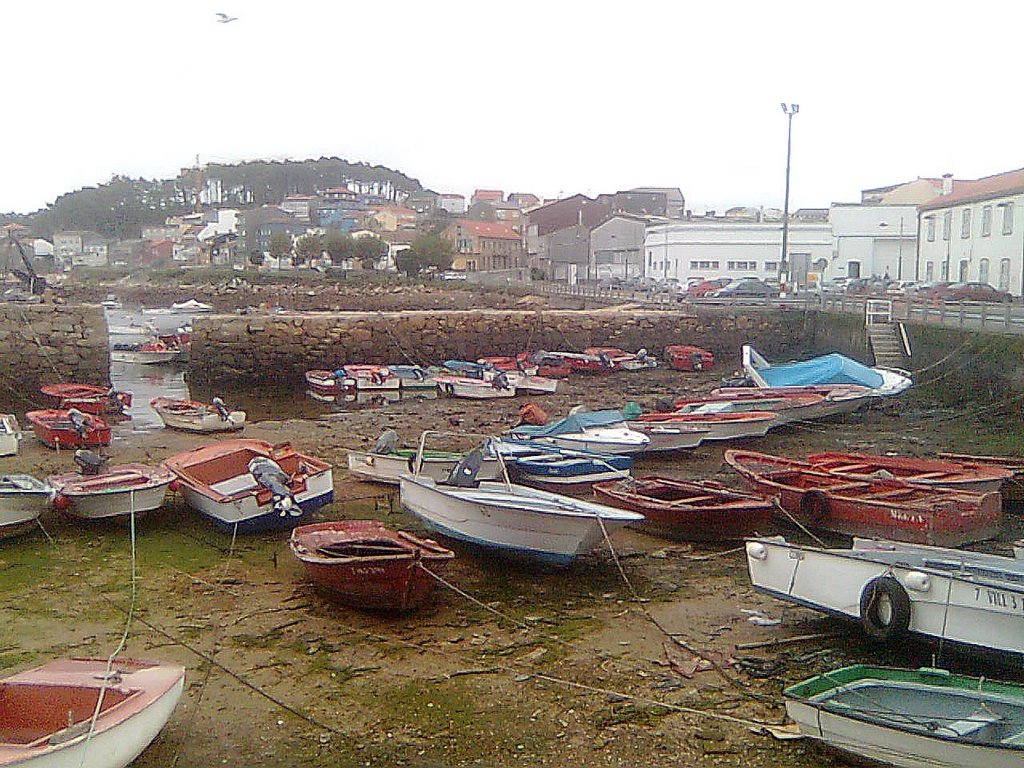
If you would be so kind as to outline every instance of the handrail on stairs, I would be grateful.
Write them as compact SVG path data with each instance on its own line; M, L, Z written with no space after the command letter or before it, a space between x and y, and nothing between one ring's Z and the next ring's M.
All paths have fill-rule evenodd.
M865 303L865 324L868 326L879 324L891 324L893 315L893 302L889 300L868 299Z

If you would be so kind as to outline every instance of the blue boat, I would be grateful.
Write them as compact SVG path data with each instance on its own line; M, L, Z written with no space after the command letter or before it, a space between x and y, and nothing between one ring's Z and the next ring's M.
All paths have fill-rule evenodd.
M512 430L512 438L545 442L564 448L585 451L602 455L639 453L646 449L651 440L647 436L628 427L622 412L615 410L576 413L541 426L522 425Z
M492 370L489 366L475 362L455 360L448 360L443 363L443 367L452 372L468 378L483 379L485 371Z
M913 384L908 372L897 369L881 367L872 368L840 354L834 353L803 361L781 364L770 364L749 345L743 345L742 350L744 372L757 386L763 388L798 387L830 385L854 385L866 387L876 396L891 396L900 394Z
M490 441L489 449L499 454L506 463L510 473L516 480L531 484L554 485L562 486L591 483L628 477L634 460L627 455L605 455L586 451L564 448L548 443L502 439Z

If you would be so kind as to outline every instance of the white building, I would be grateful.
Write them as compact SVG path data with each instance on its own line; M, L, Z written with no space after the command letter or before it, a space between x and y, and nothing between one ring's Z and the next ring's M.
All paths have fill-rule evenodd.
M443 210L454 216L463 215L466 210L466 200L463 195L455 193L441 193L438 199L438 207Z
M917 228L917 205L872 205L836 203L831 206L829 217L835 243L830 262L822 277L828 279L843 277L852 279L862 277L888 277L892 280L915 280Z
M660 280L675 279L684 284L691 279L733 278L755 276L764 279L779 279L782 232L781 223L714 219L692 219L649 225L645 239L644 275ZM807 285L810 272L829 263L833 252L831 225L827 222L791 222L788 228L789 284Z
M1024 207L1024 168L960 184L948 193L920 206L920 234L917 265L921 281L939 281L982 282L1010 292L1017 297L1024 295L1024 209L1021 214L1015 213Z

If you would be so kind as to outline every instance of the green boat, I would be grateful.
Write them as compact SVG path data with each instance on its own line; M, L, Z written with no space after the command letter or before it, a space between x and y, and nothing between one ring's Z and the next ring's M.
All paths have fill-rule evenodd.
M953 674L945 670L926 668L915 670L883 668L860 665L843 668L807 680L784 690L787 711L803 735L841 750L887 764L909 768L1024 768L1024 686Z

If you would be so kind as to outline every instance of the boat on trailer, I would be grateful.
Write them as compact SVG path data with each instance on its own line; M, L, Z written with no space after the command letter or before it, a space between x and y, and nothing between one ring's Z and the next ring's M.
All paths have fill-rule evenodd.
M750 451L726 450L725 460L744 480L751 490L767 499L775 499L784 514L780 518L803 526L857 536L868 536L940 546L955 546L990 539L998 535L1001 519L1001 496L997 493L980 494L957 490L913 484L894 479L856 479L818 470L808 463Z
M77 451L75 459L83 471L47 477L47 484L54 489L53 507L81 519L97 520L147 512L163 506L166 490L175 477L167 468L134 463L104 467L105 461L90 451Z
M163 462L177 477L177 486L188 504L226 531L244 533L262 530L295 527L307 516L333 500L332 467L326 462L298 452L288 443L273 445L266 441L250 439L231 439L171 456Z
M1014 473L1008 469L981 464L938 459L852 453L824 452L808 455L806 461L817 469L850 477L867 478L886 476L918 484L966 490L978 493L999 492L1003 485L1014 477Z
M83 413L74 408L67 410L43 410L26 412L26 419L30 423L37 438L49 447L57 449L71 449L101 447L109 445L111 440L111 428L98 416Z
M0 414L0 456L9 456L18 454L20 442L23 436L20 426L14 414Z
M644 517L643 527L677 538L694 541L717 541L743 539L769 528L774 505L755 495L734 490L712 481L690 482L655 476L642 477L599 483L592 488L595 498L604 504L641 513Z
M165 427L181 431L200 433L213 433L237 431L244 428L246 419L245 411L230 410L219 397L214 397L211 404L176 398L158 397L150 401L150 405L160 418Z
M293 530L290 541L291 552L302 563L312 583L329 591L338 602L355 608L399 612L410 610L424 603L432 594L436 581L431 574L441 571L455 556L454 552L429 539L423 539L402 531L394 531L375 520L340 520L301 526Z
M859 622L867 634L879 640L899 641L908 633L1006 653L1024 654L1024 560L963 550L926 546L886 540L854 538L852 549L830 549L790 543L780 536L750 539L745 546L750 581L756 590L781 600Z
M71 658L57 660L0 680L0 700L5 702L0 719L0 766L17 766L21 768L124 768L134 761L158 735L172 715L183 691L185 674L184 667L140 660L118 659L109 664L106 659Z
M804 361L781 364L770 364L749 345L742 345L742 360L745 374L758 387L764 388L768 387L849 384L867 387L875 397L899 395L913 384L910 373L901 369L881 367L872 368L837 353L822 356Z
M49 505L54 495L53 489L45 483L30 475L18 474L0 475L0 538L24 533L35 525L36 521Z
M41 393L49 398L51 406L57 409L66 410L72 408L95 415L112 414L119 414L132 405L133 396L131 392L118 391L110 387L71 383L62 383L58 384L45 385L40 388Z
M787 714L798 726L801 734L848 753L881 763L907 768L1019 768L1024 762L1024 686L953 674L945 670L929 668L915 670L885 668L857 665L829 672L784 689Z

